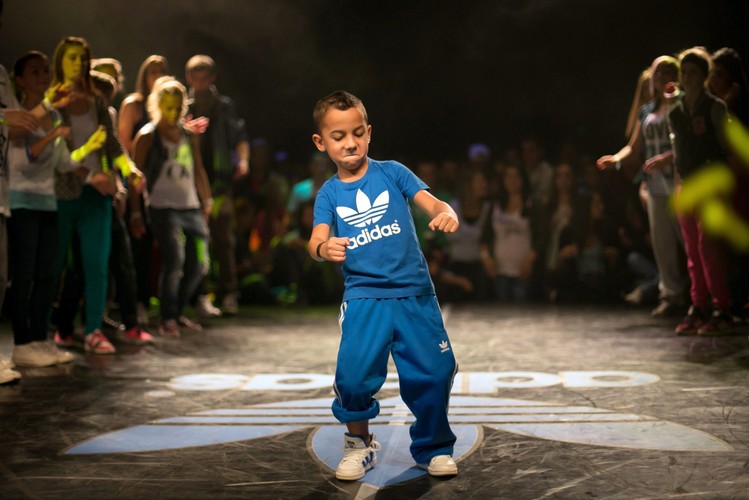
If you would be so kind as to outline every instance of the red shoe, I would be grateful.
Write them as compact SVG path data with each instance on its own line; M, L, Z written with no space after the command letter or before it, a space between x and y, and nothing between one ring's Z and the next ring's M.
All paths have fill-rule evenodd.
M73 336L67 336L63 337L58 330L54 335L54 342L57 346L64 347L72 347L74 344Z
M702 309L693 305L692 305L686 315L675 329L675 333L678 335L696 335L705 322L705 315Z
M95 330L95 331L86 335L84 345L85 351L96 354L114 354L116 351L114 347L104 334L99 330Z
M126 331L123 335L123 341L130 344L137 345L145 345L154 343L154 339L152 335L138 326L136 326Z
M711 336L726 335L732 333L732 320L731 316L728 312L716 309L709 320L699 327L698 332L697 330L698 335Z

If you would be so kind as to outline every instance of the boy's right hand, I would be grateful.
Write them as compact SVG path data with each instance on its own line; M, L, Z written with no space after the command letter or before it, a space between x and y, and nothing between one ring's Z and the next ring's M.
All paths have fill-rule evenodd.
M345 260L346 256L346 250L349 244L349 237L330 237L323 245L321 249L321 254L326 260L334 262L341 262Z

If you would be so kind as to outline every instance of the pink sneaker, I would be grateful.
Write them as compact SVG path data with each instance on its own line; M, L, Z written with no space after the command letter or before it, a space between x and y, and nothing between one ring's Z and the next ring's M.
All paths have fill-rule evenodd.
M698 333L698 331L705 321L705 314L701 308L692 305L687 314L677 326L675 330L676 334L681 336L688 335L694 335Z
M72 347L74 344L73 336L67 336L63 337L58 330L54 335L54 342L57 346L64 347Z
M86 352L97 354L114 354L116 351L114 347L104 334L99 330L95 330L95 331L86 335L84 343L84 348Z
M136 326L126 331L123 335L123 340L127 343L135 345L140 345L153 344L154 340L152 335L138 326Z

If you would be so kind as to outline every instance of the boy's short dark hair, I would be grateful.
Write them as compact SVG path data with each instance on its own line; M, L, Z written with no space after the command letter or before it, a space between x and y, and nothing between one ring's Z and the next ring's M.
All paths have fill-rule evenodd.
M315 106L313 113L313 120L316 131L320 132L320 125L324 116L330 108L334 108L343 111L345 111L353 107L357 108L362 114L365 121L368 123L368 116L362 101L357 97L350 93L345 91L340 90L334 92L318 101Z
M185 68L187 73L195 71L207 70L211 74L216 74L216 65L214 60L210 56L202 54L198 54L190 58L186 64Z
M682 52L679 56L679 63L682 67L685 64L695 64L703 73L706 79L709 74L712 60L706 49L702 47L693 47Z

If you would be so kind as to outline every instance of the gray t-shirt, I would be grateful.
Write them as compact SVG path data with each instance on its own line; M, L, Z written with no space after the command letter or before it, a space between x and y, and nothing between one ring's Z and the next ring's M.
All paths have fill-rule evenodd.
M195 185L194 164L192 149L186 137L182 136L179 143L170 142L162 138L162 144L167 152L167 159L162 167L149 195L149 205L155 208L170 209L191 209L200 208L200 203Z
M644 142L645 158L649 159L672 149L669 133L667 120L665 115L660 115L652 112L643 117L641 126L642 136ZM652 195L669 195L673 193L675 178L674 176L675 168L671 161L669 164L658 170L652 173L643 175L649 193Z

